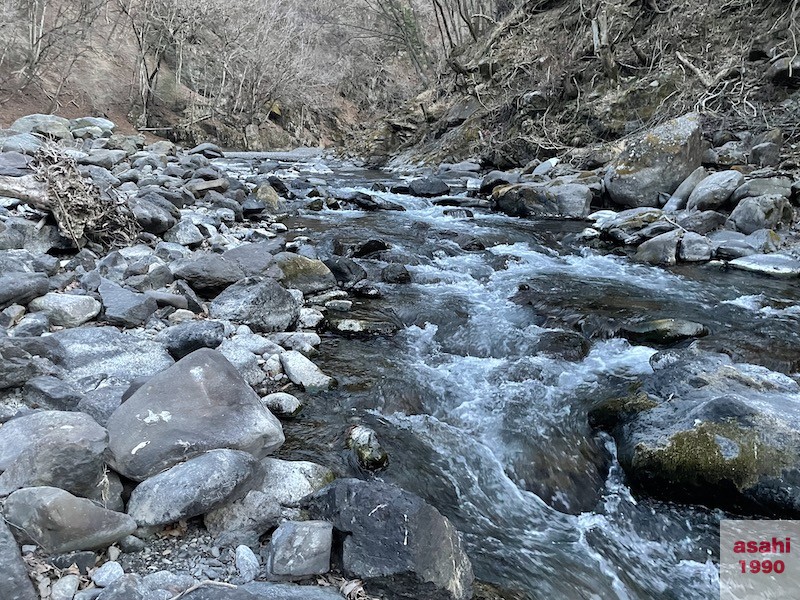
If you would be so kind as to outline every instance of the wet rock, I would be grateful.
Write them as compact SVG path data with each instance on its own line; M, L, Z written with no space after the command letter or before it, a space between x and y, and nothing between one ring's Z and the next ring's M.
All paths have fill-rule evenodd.
M331 377L327 376L311 361L298 351L288 351L281 354L280 358L284 371L291 381L296 384L302 386L304 390L311 393L328 390L335 384L335 380Z
M346 289L363 280L368 276L366 270L353 260L349 258L338 256L333 256L323 261L334 276L338 284Z
M49 289L49 283L46 275L39 273L14 273L0 275L0 310L14 304L26 305L35 298L45 295Z
M543 331L532 350L532 354L549 356L553 358L571 361L579 361L583 359L588 355L590 348L590 343L584 336L578 333L566 331Z
M262 400L267 409L277 416L286 418L296 416L303 409L303 404L294 396L290 394L282 392L278 392L265 396Z
M340 479L303 501L312 517L330 522L343 538L341 551L343 570L347 577L359 577L372 592L398 598L460 599L465 600L471 597L473 576L471 565L458 534L450 522L435 509L416 496L391 485L377 482L366 482L353 479Z
M106 279L102 279L99 287L99 291L104 308L104 318L108 323L125 327L137 327L144 324L158 308L157 302L152 298L144 294L130 291Z
M201 348L216 348L224 341L225 331L223 323L213 321L190 321L169 327L161 331L156 338L176 360L180 360L189 354Z
M688 198L687 205L687 210L715 210L724 204L729 199L736 189L740 187L744 181L742 174L737 171L729 170L711 174L700 182L694 189Z
M49 553L63 553L75 550L87 550L103 548L131 534L136 528L136 522L127 515L101 508L88 499L78 498L63 490L51 487L32 487L16 491L8 497L5 506L5 517L18 541L23 544L35 543Z
M245 491L248 483L255 473L259 463L250 453L236 450L219 449L210 451L176 465L142 482L132 492L127 511L136 521L139 526L150 526L163 525L204 514L230 499L234 500Z
M494 188L491 201L494 208L512 216L529 217L559 217L580 219L588 216L590 212L590 206L593 196L591 190L586 186L579 184L545 185L526 183Z
M83 497L98 497L98 487L103 479L105 463L104 454L107 448L108 433L88 415L72 412L42 411L23 416L13 420L0 429L0 446L3 450L3 471L0 477L0 495L5 496L23 487L53 486Z
M115 379L120 382L129 382L140 376L152 375L172 365L174 361L160 344L129 334L122 333L112 327L97 327L93 328L75 328L54 333L50 337L59 344L59 363L73 382L88 377L96 377L100 375Z
M348 431L346 441L347 447L353 451L361 467L367 470L379 470L386 467L389 461L389 457L378 441L377 435L373 429L358 425L353 427Z
M384 268L381 272L381 277L384 282L392 284L398 284L409 283L411 280L411 275L404 265L393 263Z
M662 209L666 212L672 212L686 208L686 204L691 194L698 184L708 176L706 169L702 167L698 167L683 181L673 193Z
M300 522L288 521L281 524L272 535L268 551L266 568L269 574L280 578L299 579L310 576L326 574L330 569L330 564L333 529L332 523L321 521L308 521Z
M709 239L704 236L698 234L690 231L685 233L681 238L678 248L678 257L681 262L703 262L711 259L712 253L712 245Z
M728 263L728 266L737 269L764 275L784 277L795 277L800 276L800 261L786 255L777 254L754 254L732 260Z
M185 280L193 289L202 294L207 294L212 297L218 294L231 285L243 279L245 275L237 264L216 254L200 254L187 259L180 259L170 264L170 269L176 278Z
M61 293L48 293L43 296L34 299L28 306L29 310L42 312L47 315L49 321L52 325L69 328L77 327L96 317L100 313L101 303L89 296Z
M671 195L686 178L701 165L702 147L700 133L700 118L698 114L692 113L667 122L653 129L626 145L625 149L611 164L605 176L605 187L611 199L616 203L627 207L660 206L659 194Z
M226 448L246 451L260 458L282 445L284 438L280 422L264 408L258 397L237 371L218 351L202 348L187 356L170 368L151 378L115 411L108 423L110 462L118 472L131 479L140 481L187 458L211 449Z
M792 223L794 216L794 212L787 198L779 195L771 195L752 198L743 198L731 214L727 222L730 227L746 234L750 234L759 229L773 229L783 224Z
M26 565L21 556L19 547L5 521L0 520L0 596L5 600L38 600L39 596L36 592L32 583L28 576Z
M247 325L256 331L263 332L284 331L294 326L300 314L300 304L294 296L272 279L259 280L254 278L246 278L227 289L212 302L210 309L211 317L224 319Z
M316 347L320 345L321 341L320 337L316 333L304 332L287 332L283 333L276 333L269 336L269 340L289 350L296 350L308 356L316 352Z
M434 177L428 177L413 180L408 184L411 195L427 198L446 195L450 193L450 188L445 182L438 178Z
M678 245L682 238L683 232L675 230L657 236L641 244L637 250L635 256L635 260L651 264L668 266L675 265L677 261L677 251Z
M284 252L275 255L275 262L284 274L281 280L284 287L298 289L305 294L310 294L327 290L336 287L336 278L322 261L311 259L291 253Z
M620 461L634 488L664 498L731 509L748 514L797 514L800 509L800 492L797 485L800 462L796 409L800 388L795 381L761 367L733 363L728 356L687 349L656 354L650 361L654 372L642 379L642 390L649 400L637 409L620 414L612 432L618 443Z
M680 319L660 319L625 325L620 328L620 335L634 342L639 343L672 344L684 340L708 335L709 329L702 324Z

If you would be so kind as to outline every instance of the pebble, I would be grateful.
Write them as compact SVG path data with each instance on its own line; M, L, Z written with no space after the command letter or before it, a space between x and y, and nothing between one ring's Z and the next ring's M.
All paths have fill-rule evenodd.
M339 311L346 312L351 310L354 302L347 300L336 300L331 300L325 303L326 309Z
M240 545L236 548L235 561L235 565L241 579L242 583L248 583L256 578L260 570L260 564L258 558L248 546L244 545Z

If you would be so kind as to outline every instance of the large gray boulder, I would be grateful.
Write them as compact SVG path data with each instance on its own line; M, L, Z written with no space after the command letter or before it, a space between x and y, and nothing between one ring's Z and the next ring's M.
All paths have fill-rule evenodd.
M590 414L592 424L611 432L618 444L619 459L633 487L662 498L698 503L752 513L798 515L800 508L800 386L790 378L759 366L733 363L728 356L687 349L664 351L651 358L652 374L642 377L640 390L627 396L600 400Z
M567 218L582 219L588 216L593 195L589 187L584 185L571 183L558 185L546 185L526 183L496 187L492 194L492 204L494 208L512 216L552 218Z
M90 550L104 548L133 533L136 529L136 522L127 515L102 508L90 500L76 497L66 491L52 487L32 487L16 491L8 497L4 508L6 522L10 525L18 542L22 544L37 544L47 553L58 554L81 550Z
M744 176L736 170L726 170L709 175L696 186L689 196L686 207L690 210L715 210L723 205L744 182Z
M313 518L330 522L343 538L341 553L345 576L362 579L370 592L393 598L444 600L466 600L472 597L473 572L459 535L450 522L435 509L416 496L392 485L373 481L369 482L352 479L340 479L308 498L303 503Z
M106 431L87 415L75 412L41 411L13 419L0 429L0 491L0 496L5 496L23 487L47 486L58 487L79 496L88 497L98 496L98 488L103 480L108 436Z
M36 592L28 574L26 565L21 556L19 547L12 533L4 521L0 518L0 597L6 600L38 600L39 596Z
M660 194L669 197L687 177L701 165L702 150L700 116L695 112L669 121L628 142L624 150L611 164L605 176L605 187L611 199L617 204L628 207L656 207L662 204Z
M283 444L284 436L280 423L261 403L259 398L234 367L216 350L200 349L187 356L170 368L151 378L115 411L108 422L110 463L118 472L131 479L141 481L184 460L209 450L225 448L246 451L258 458L262 458Z
M210 313L212 317L231 321L250 326L254 331L265 332L286 331L295 325L299 316L301 306L297 299L273 279L246 278L228 288L213 301L210 307Z
M259 463L251 454L236 450L221 449L208 452L172 467L146 480L134 489L129 502L127 511L141 527L163 525L204 514L229 500L236 500L245 490L258 469Z
M130 334L122 333L112 327L99 327L95 328L75 328L54 333L51 337L60 344L61 365L72 382L88 377L95 378L103 376L125 383L130 382L139 377L152 375L165 369L173 364L173 360L161 344Z
M754 197L748 197L741 200L731 214L727 222L730 227L746 234L750 234L760 229L773 229L783 224L790 224L794 218L794 210L786 197L776 194Z

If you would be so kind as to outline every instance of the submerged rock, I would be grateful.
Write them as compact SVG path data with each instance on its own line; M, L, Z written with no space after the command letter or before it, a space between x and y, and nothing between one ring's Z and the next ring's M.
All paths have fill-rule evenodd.
M680 319L673 319L669 318L642 322L623 326L620 330L621 335L634 342L643 343L669 344L692 338L705 336L709 334L708 328L701 324Z

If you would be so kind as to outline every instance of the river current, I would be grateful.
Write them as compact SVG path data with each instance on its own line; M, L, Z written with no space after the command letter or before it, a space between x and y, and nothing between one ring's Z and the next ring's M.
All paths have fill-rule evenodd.
M756 360L774 370L796 371L785 350L800 343L800 290L789 282L724 271L717 264L668 270L633 263L629 259L586 248L576 236L588 223L519 220L474 208L474 217L445 215L446 208L413 196L369 191L403 206L406 211L304 210L288 220L291 237L308 236L321 259L333 254L334 246L379 238L391 247L374 260L361 261L384 297L372 300L356 299L352 317L392 322L400 328L394 336L348 337L326 334L315 362L339 382L336 390L306 398L307 406L296 421L286 425L287 443L281 456L326 463L342 475L380 478L418 494L447 516L464 537L477 578L529 599L708 599L718 597L719 520L728 516L720 511L663 502L632 494L617 461L613 439L588 427L587 413L597 398L632 385L651 369L649 359L658 349L631 343L613 335L616 326L627 319L674 317L700 321L713 333L702 341L709 349L727 348L738 360ZM331 189L370 191L375 182L392 183L402 178L309 156L275 155L237 155L220 163L242 179L252 176L261 159L279 160L274 173L284 178L322 177ZM344 446L344 433L353 423L373 427L391 459L388 468L374 475L360 470ZM543 340L564 331L582 333L592 345L575 355L541 351ZM380 284L379 270L391 262L404 263L413 278L406 284Z

